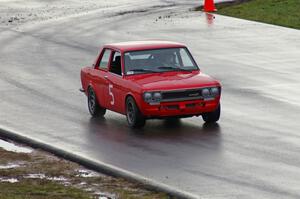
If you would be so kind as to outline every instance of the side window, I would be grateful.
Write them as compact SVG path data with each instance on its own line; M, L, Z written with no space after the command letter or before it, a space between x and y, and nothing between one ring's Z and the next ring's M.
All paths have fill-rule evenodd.
M114 53L110 67L109 71L116 74L121 75L122 75L121 64L121 56L120 52L114 52Z
M99 64L99 68L104 69L108 69L108 65L111 52L111 50L107 49L105 49L105 50L101 59L101 60Z

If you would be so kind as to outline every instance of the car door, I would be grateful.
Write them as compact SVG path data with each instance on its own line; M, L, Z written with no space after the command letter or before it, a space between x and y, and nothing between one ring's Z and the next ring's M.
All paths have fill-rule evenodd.
M107 108L108 108L108 83L107 77L109 66L110 59L112 51L111 49L103 49L99 56L99 58L94 67L93 74L93 85L96 92L96 95L99 102L100 106Z
M125 100L124 81L125 81L123 77L122 68L121 53L117 51L113 51L112 54L109 69L109 71L107 75L108 85L108 92L109 96L107 99L109 100L108 105L110 110L112 110L116 112L122 112L122 106Z

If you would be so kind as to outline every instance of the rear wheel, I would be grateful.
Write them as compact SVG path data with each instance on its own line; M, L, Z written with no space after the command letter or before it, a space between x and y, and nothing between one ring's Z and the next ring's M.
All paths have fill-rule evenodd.
M98 102L97 99L96 95L93 89L90 87L88 90L88 105L89 111L92 117L97 117L104 116L105 112L106 114L106 109L101 107Z
M133 128L143 127L144 126L146 121L144 117L141 113L135 101L132 97L128 97L126 100L126 114L128 125Z
M221 109L220 103L217 108L214 111L202 114L202 116L203 120L207 123L214 123L218 121L220 117Z

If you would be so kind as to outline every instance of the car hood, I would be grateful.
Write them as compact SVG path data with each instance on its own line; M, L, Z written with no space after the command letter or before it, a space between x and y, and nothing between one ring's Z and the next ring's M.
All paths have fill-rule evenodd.
M168 72L162 73L142 74L129 76L129 78L128 79L137 84L141 87L142 90L147 90L151 91L151 90L155 91L168 90L187 89L203 87L210 86L220 86L219 82L207 75L199 71L195 71L191 72Z

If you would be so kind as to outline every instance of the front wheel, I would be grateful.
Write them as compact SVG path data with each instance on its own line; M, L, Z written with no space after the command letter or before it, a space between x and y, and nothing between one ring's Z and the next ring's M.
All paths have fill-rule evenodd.
M144 117L141 113L135 101L132 97L128 97L126 101L126 114L128 125L133 128L143 127L144 126L146 121Z
M91 88L89 88L88 91L88 105L89 111L92 117L97 117L104 116L105 112L106 114L106 109L101 107L98 102L97 99L96 95L93 89Z
M214 111L202 114L202 116L203 120L207 123L214 123L218 121L220 117L221 110L221 106L219 103L218 107Z

